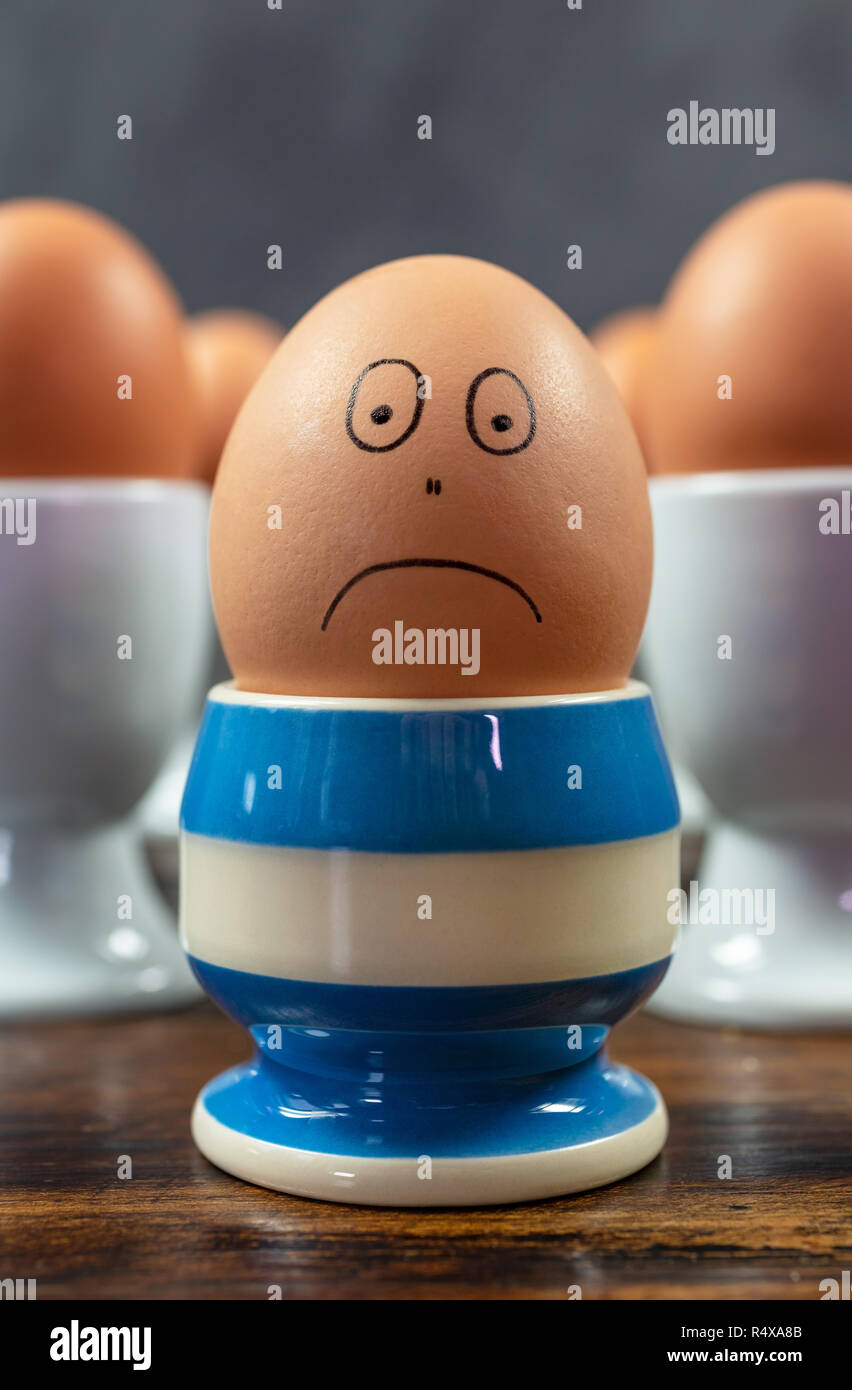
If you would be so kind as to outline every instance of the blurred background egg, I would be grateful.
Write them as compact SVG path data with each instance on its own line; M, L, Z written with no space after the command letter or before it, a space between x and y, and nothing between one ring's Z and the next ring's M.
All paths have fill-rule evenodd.
M66 475L163 476L191 474L197 454L198 405L184 349L182 309L173 288L149 254L133 237L104 216L74 204L39 199L8 202L0 207L0 474L53 477Z
M186 332L186 346L200 398L202 430L198 459L198 475L212 483L226 439L244 399L280 342L283 333L280 325L262 315L245 311L224 309L203 313L188 321Z
M614 314L598 324L590 334L590 340L598 352L618 390L633 425L649 466L642 416L643 381L657 337L657 310L650 307L638 307Z
M655 472L686 472L849 464L852 438L852 186L828 181L783 184L746 199L714 224L691 251L674 278L661 309L658 341L646 379L646 398L642 407L643 427Z
M405 697L524 695L608 689L622 685L631 668L646 612L651 572L651 528L645 469L636 438L612 381L587 339L561 309L521 278L482 261L452 256L427 256L392 262L352 279L321 300L289 333L248 397L225 447L213 491L210 552L214 604L226 654L240 687L273 693ZM476 662L417 660L417 637L432 629L478 644ZM391 635L393 660L375 659L382 632Z

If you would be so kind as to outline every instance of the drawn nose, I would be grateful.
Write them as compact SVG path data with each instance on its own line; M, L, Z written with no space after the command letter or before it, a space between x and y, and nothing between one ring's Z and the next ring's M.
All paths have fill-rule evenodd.
M442 488L442 484L440 479L433 479L429 477L426 484L426 490L427 494L432 494L436 496L440 495Z

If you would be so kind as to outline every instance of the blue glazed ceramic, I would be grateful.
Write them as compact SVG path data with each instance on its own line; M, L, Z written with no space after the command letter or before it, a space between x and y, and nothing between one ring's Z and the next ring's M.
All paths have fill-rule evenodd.
M530 1199L602 1184L633 1172L660 1152L667 1124L663 1100L650 1082L607 1058L609 1029L653 992L667 968L675 929L668 920L668 893L677 886L678 804L649 693L637 681L617 691L560 697L446 701L309 699L254 695L221 685L211 692L183 800L181 933L194 970L209 995L253 1036L254 1059L213 1080L199 1095L192 1122L196 1141L211 1161L242 1178L300 1195L391 1205L478 1204Z

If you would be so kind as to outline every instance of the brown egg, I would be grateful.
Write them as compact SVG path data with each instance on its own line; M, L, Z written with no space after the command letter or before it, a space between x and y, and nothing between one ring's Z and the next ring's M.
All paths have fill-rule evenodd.
M0 475L94 475L166 476L191 473L197 450L197 402L183 348L183 317L177 297L161 270L137 241L107 218L76 205L46 200L25 200L0 205Z
M265 692L348 696L441 697L543 694L619 687L630 672L650 594L652 540L645 468L625 411L596 353L574 323L544 295L505 270L465 257L429 256L398 261L367 272L329 294L292 329L255 385L229 438L214 487L210 547L214 601L224 648L240 687Z
M685 472L849 464L852 437L852 187L841 183L807 182L779 186L747 199L718 221L695 246L673 280L662 309L658 345L648 373L644 425L655 472Z
M600 355L622 398L648 462L647 450L642 419L642 394L643 380L657 338L657 312L654 308L642 307L628 310L610 316L597 325L590 335L590 340Z
M243 401L269 359L281 341L282 329L277 323L261 315L237 310L218 310L199 315L188 322L186 332L187 349L200 396L203 432L197 467L200 476L212 483L228 435Z

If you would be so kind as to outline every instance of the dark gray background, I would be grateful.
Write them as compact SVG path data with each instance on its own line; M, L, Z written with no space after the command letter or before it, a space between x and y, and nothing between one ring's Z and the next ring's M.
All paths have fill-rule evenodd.
M326 289L369 265L401 255L432 251L464 252L505 264L545 289L585 327L609 310L659 297L679 257L710 220L749 191L796 176L849 177L852 0L583 0L582 11L570 11L563 0L285 0L281 13L256 0L0 0L0 197L50 194L84 201L118 218L146 242L172 275L190 310L230 303L266 310L290 325ZM694 99L707 106L776 107L776 153L768 158L746 148L670 147L666 141L667 111ZM277 274L266 269L266 246L282 243L286 269ZM583 245L584 269L568 271L564 248L574 241ZM133 142L116 140L116 117L133 116ZM433 142L416 139L417 115L433 117Z

